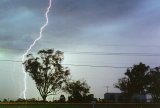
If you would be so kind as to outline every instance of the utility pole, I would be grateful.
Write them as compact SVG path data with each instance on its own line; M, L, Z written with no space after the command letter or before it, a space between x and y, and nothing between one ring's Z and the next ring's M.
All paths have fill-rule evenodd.
M109 86L106 86L107 90L107 94L109 91Z

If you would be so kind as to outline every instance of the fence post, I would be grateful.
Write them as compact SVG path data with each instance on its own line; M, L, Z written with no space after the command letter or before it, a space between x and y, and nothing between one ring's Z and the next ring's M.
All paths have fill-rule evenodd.
M91 104L92 102L92 108L95 108L96 101L92 101Z

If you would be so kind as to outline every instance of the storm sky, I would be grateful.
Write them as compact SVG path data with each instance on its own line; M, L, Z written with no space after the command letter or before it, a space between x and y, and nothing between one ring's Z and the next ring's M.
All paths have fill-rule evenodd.
M48 48L52 48L63 51L65 56L63 64L86 65L124 67L129 67L140 62L142 62L152 67L160 66L159 58L160 58L159 44L160 38L160 0L52 0L52 7L49 14L49 23L43 33L43 37L34 47L30 53L36 53L39 49ZM0 0L0 60L13 60L20 61L22 56L22 55L29 46L39 34L39 29L45 22L44 14L48 5L49 0ZM94 93L95 97L103 98L103 96L106 91L105 86L109 86L109 92L120 92L119 90L114 88L113 85L119 78L123 77L126 68L93 67L69 66L71 71L72 79L78 80L79 79L84 79L91 87L91 93ZM0 98L9 98L14 99L22 96L22 92L24 88L23 81L23 74L20 62L14 62L0 61ZM40 97L31 78L27 77L27 98L36 97L34 98Z

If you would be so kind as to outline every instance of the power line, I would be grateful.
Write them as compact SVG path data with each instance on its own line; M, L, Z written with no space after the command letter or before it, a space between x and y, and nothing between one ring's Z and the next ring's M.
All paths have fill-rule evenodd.
M91 55L111 55L124 56L160 56L160 54L148 53L113 53L99 52L78 52L66 51L66 53L73 54L78 54Z
M127 67L123 67L117 66L113 66L99 65L89 65L75 64L61 64L64 65L72 66L79 67L93 67L97 68L95 67L102 68L129 68ZM0 62L21 62L23 61L10 60L0 60Z
M86 42L88 43L84 42L74 41L75 42L71 41L73 42L64 42L66 43L62 42L54 42L56 46L57 45L76 45L74 44L84 45L99 46L114 47L160 47L160 45L158 44L152 45L154 44L123 44L111 43L113 44L109 43L110 44L103 43L105 44L101 43L95 43L91 42L93 43ZM53 42L52 40L41 40L42 43L48 43L46 44L50 43L54 43ZM30 43L30 41L25 41L26 43Z
M127 68L129 67L124 67L112 66L99 65L82 65L70 64L62 64L65 65L74 66L87 67L94 67L107 68Z
M76 54L81 55L79 54L84 55L101 55L116 56L158 56L156 57L160 56L160 54L158 53L122 53L124 52L120 53L122 52L118 53L120 52L114 53L100 52L90 52L76 51L64 51L65 54ZM3 48L4 49L1 48L0 50L15 50L13 49L9 49ZM27 50L25 49L15 49L16 50Z
M84 41L84 43L77 41L72 42L74 41L70 42L65 42L67 43L61 42L55 42L55 44L66 45L67 44L68 45L79 44L83 45L83 44L87 45L98 46L107 46L111 47L109 46L118 47L160 47L160 45L156 44L158 45L149 44L151 45L147 44L149 45L145 44L137 44L139 45L135 44L116 44L118 43L114 44L116 43L110 44L112 43L107 44L103 43L105 44L101 43L94 43L96 42L92 43L94 42L90 43L89 42L85 43ZM51 42L52 44L52 41L50 40L40 40L44 43L50 43Z
M2 62L22 62L22 61L10 60L0 60Z

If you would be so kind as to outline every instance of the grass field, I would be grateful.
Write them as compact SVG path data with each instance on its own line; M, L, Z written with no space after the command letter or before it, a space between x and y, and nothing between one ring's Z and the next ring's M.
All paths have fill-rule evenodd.
M0 108L93 108L92 104L0 104ZM133 104L120 104L117 103L113 104L95 104L94 108L160 108L160 104L152 104L154 103L150 104L148 103L146 104L139 104L133 103L135 104L131 103Z

